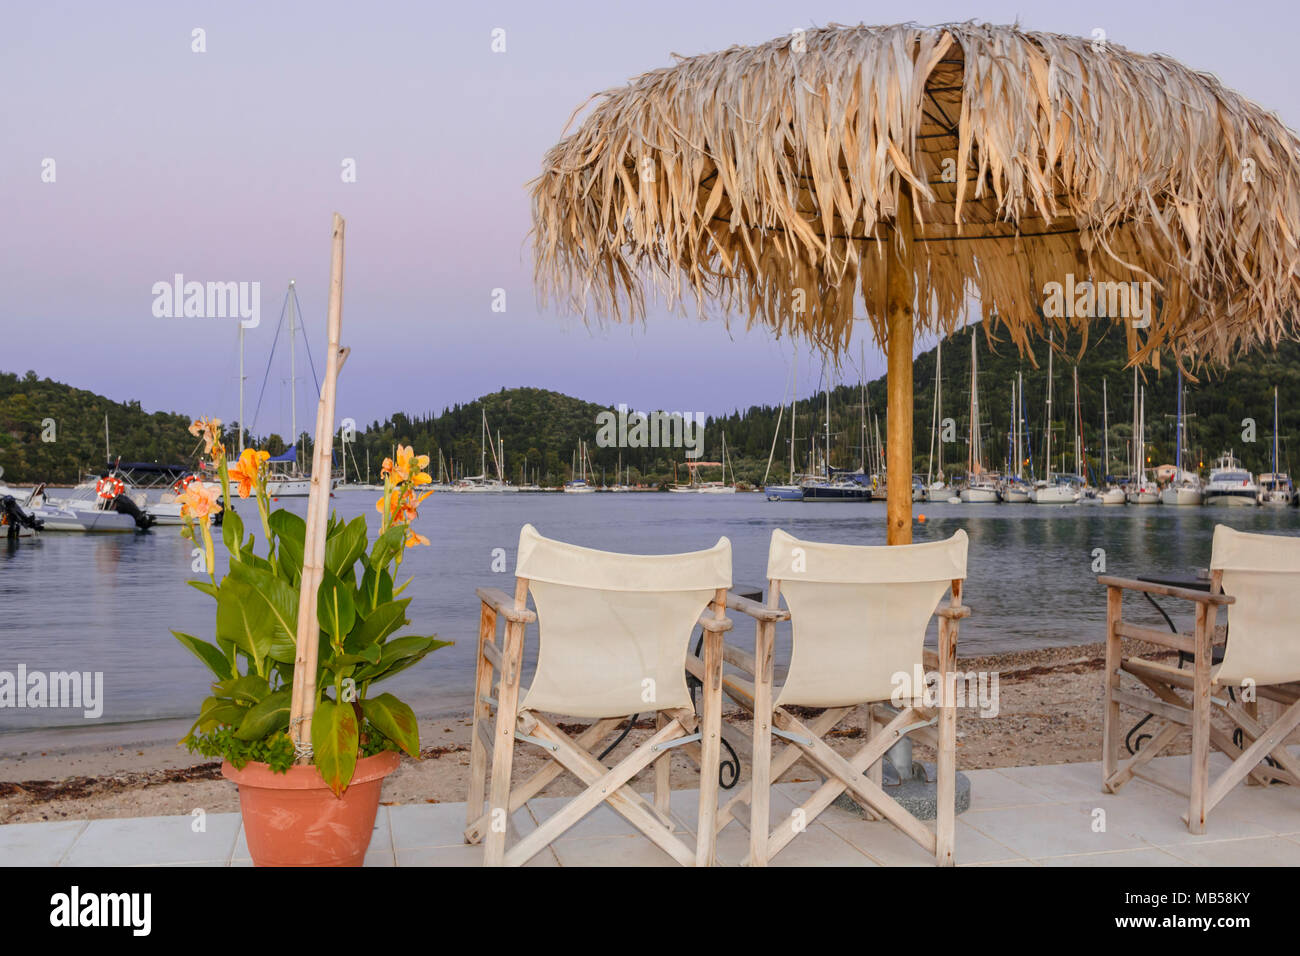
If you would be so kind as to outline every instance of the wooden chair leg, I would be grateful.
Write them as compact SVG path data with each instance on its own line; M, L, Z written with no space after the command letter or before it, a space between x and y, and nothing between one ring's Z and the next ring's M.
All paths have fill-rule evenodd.
M722 681L722 633L706 631L704 635L704 676L701 697L700 745L701 749L700 768L699 807L697 826L696 866L715 865L717 804L720 758Z
M474 687L470 752L470 775L467 802L467 829L483 814L483 804L485 796L488 753L483 738L483 727L491 716L490 707L483 698L490 696L494 668L484 652L484 646L495 639L497 613L486 603L482 605Z
M754 701L750 794L750 836L749 865L764 867L768 861L768 850L771 774L771 749L772 745L771 722L773 689L774 625L770 622L758 622L756 631Z
M938 726L936 814L936 862L942 866L953 866L955 858L956 713L955 686L955 671L958 622L940 618L938 631L940 686L941 693Z
M509 826L509 796L522 660L524 624L510 622L506 624L504 646L502 654L502 672L499 684L497 716L495 724L491 782L488 812L489 818L485 843L485 866L501 866L504 860L506 836Z
M1190 799L1187 823L1189 831L1196 834L1204 834L1206 829L1210 744L1211 714L1210 691L1211 651L1214 622L1213 612L1207 605L1198 603L1196 608L1194 673L1192 703L1192 731Z
M670 814L670 801L671 791L670 778L672 751L668 750L655 761L655 798L654 803L657 811L666 817ZM670 719L663 711L656 712L656 730L661 730L666 726Z
M1111 783L1118 768L1121 729L1120 724L1120 705L1114 694L1120 688L1120 670L1122 662L1122 641L1116 630L1122 616L1122 589L1110 586L1107 590L1107 622L1105 655L1102 757L1102 783L1104 791L1113 792L1119 787Z

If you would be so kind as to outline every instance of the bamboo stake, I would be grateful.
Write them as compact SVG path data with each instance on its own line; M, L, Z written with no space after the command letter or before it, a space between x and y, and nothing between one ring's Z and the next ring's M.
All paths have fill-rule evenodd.
M912 540L912 512L913 385L914 301L912 202L909 187L904 183L900 188L894 228L886 258L887 381L888 385L887 537L888 545L910 544Z
M344 221L336 212L333 217L331 271L328 313L328 345L324 382L317 411L310 489L307 510L290 718L290 729L300 762L307 762L311 752L311 723L317 696L316 677L319 646L319 626L317 608L317 593L322 582L332 467L332 445L337 379L348 353L340 344L343 281Z

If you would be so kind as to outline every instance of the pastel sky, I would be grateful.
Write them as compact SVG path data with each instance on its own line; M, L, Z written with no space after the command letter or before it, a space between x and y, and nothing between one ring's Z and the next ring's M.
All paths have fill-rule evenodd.
M527 184L572 112L588 95L687 55L833 22L942 22L972 18L1087 36L1097 27L1130 49L1168 54L1218 77L1297 125L1300 91L1292 81L1300 16L1294 4L1245 2L907 3L658 0L652 4L566 1L555 3L132 2L8 3L0 14L0 371L28 370L154 409L236 418L236 321L154 317L152 286L181 272L188 280L261 282L262 322L246 339L250 424L286 284L295 278L318 366L323 352L331 212L348 219L344 339L354 350L340 383L339 416L367 422L397 410L424 413L510 385L544 386L594 401L715 413L782 400L791 350L768 333L654 312L645 327L587 327L579 319L538 310L531 282ZM288 430L287 357L271 372L257 432ZM310 374L301 366L299 422L311 421ZM865 364L873 377L884 369L881 353L869 342ZM491 31L506 30L506 53L491 52ZM506 314L490 311L495 288L506 289ZM206 53L191 52L193 29L206 32ZM799 381L815 387L819 369L804 364ZM357 182L341 181L346 158L355 159ZM55 160L56 182L42 182L44 160Z

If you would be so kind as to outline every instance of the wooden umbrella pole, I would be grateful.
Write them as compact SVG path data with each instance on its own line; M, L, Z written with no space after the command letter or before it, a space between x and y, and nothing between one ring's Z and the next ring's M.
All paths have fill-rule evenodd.
M317 692L316 677L319 646L317 595L323 576L332 466L332 445L337 379L349 351L340 347L343 281L344 221L336 212L333 217L331 274L328 310L328 345L324 382L318 404L304 545L304 555L301 579L290 717L290 729L300 761L305 762L311 752L311 724Z
M913 374L914 320L913 221L910 187L904 182L900 189L894 228L887 255L886 305L888 406L887 411L887 542L891 545L912 543Z

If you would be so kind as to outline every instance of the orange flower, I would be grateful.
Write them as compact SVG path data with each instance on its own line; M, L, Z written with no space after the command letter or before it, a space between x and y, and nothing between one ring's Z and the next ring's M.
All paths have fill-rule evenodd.
M222 423L220 419L200 418L192 423L189 427L189 432L196 437L202 437L205 448L205 454L211 454L215 447L224 451L220 441Z
M417 485L430 483L431 479L427 474L423 474L422 469L428 466L430 460L428 455L415 456L412 446L398 446L396 451L397 461L385 458L380 474L386 477L390 475L394 476L399 483L412 482Z
M428 538L413 531L409 531L409 534L405 541L405 547L412 547L420 545L430 546L431 542Z
M269 459L269 453L265 451L256 451L252 449L246 449L241 455L235 467L229 471L229 477L238 483L238 493L241 498L248 498L257 481L263 463Z
M210 521L212 516L220 512L222 508L218 501L219 495L215 490L209 490L204 483L197 481L191 483L180 497L182 508L182 516L188 518L196 518L206 524Z

